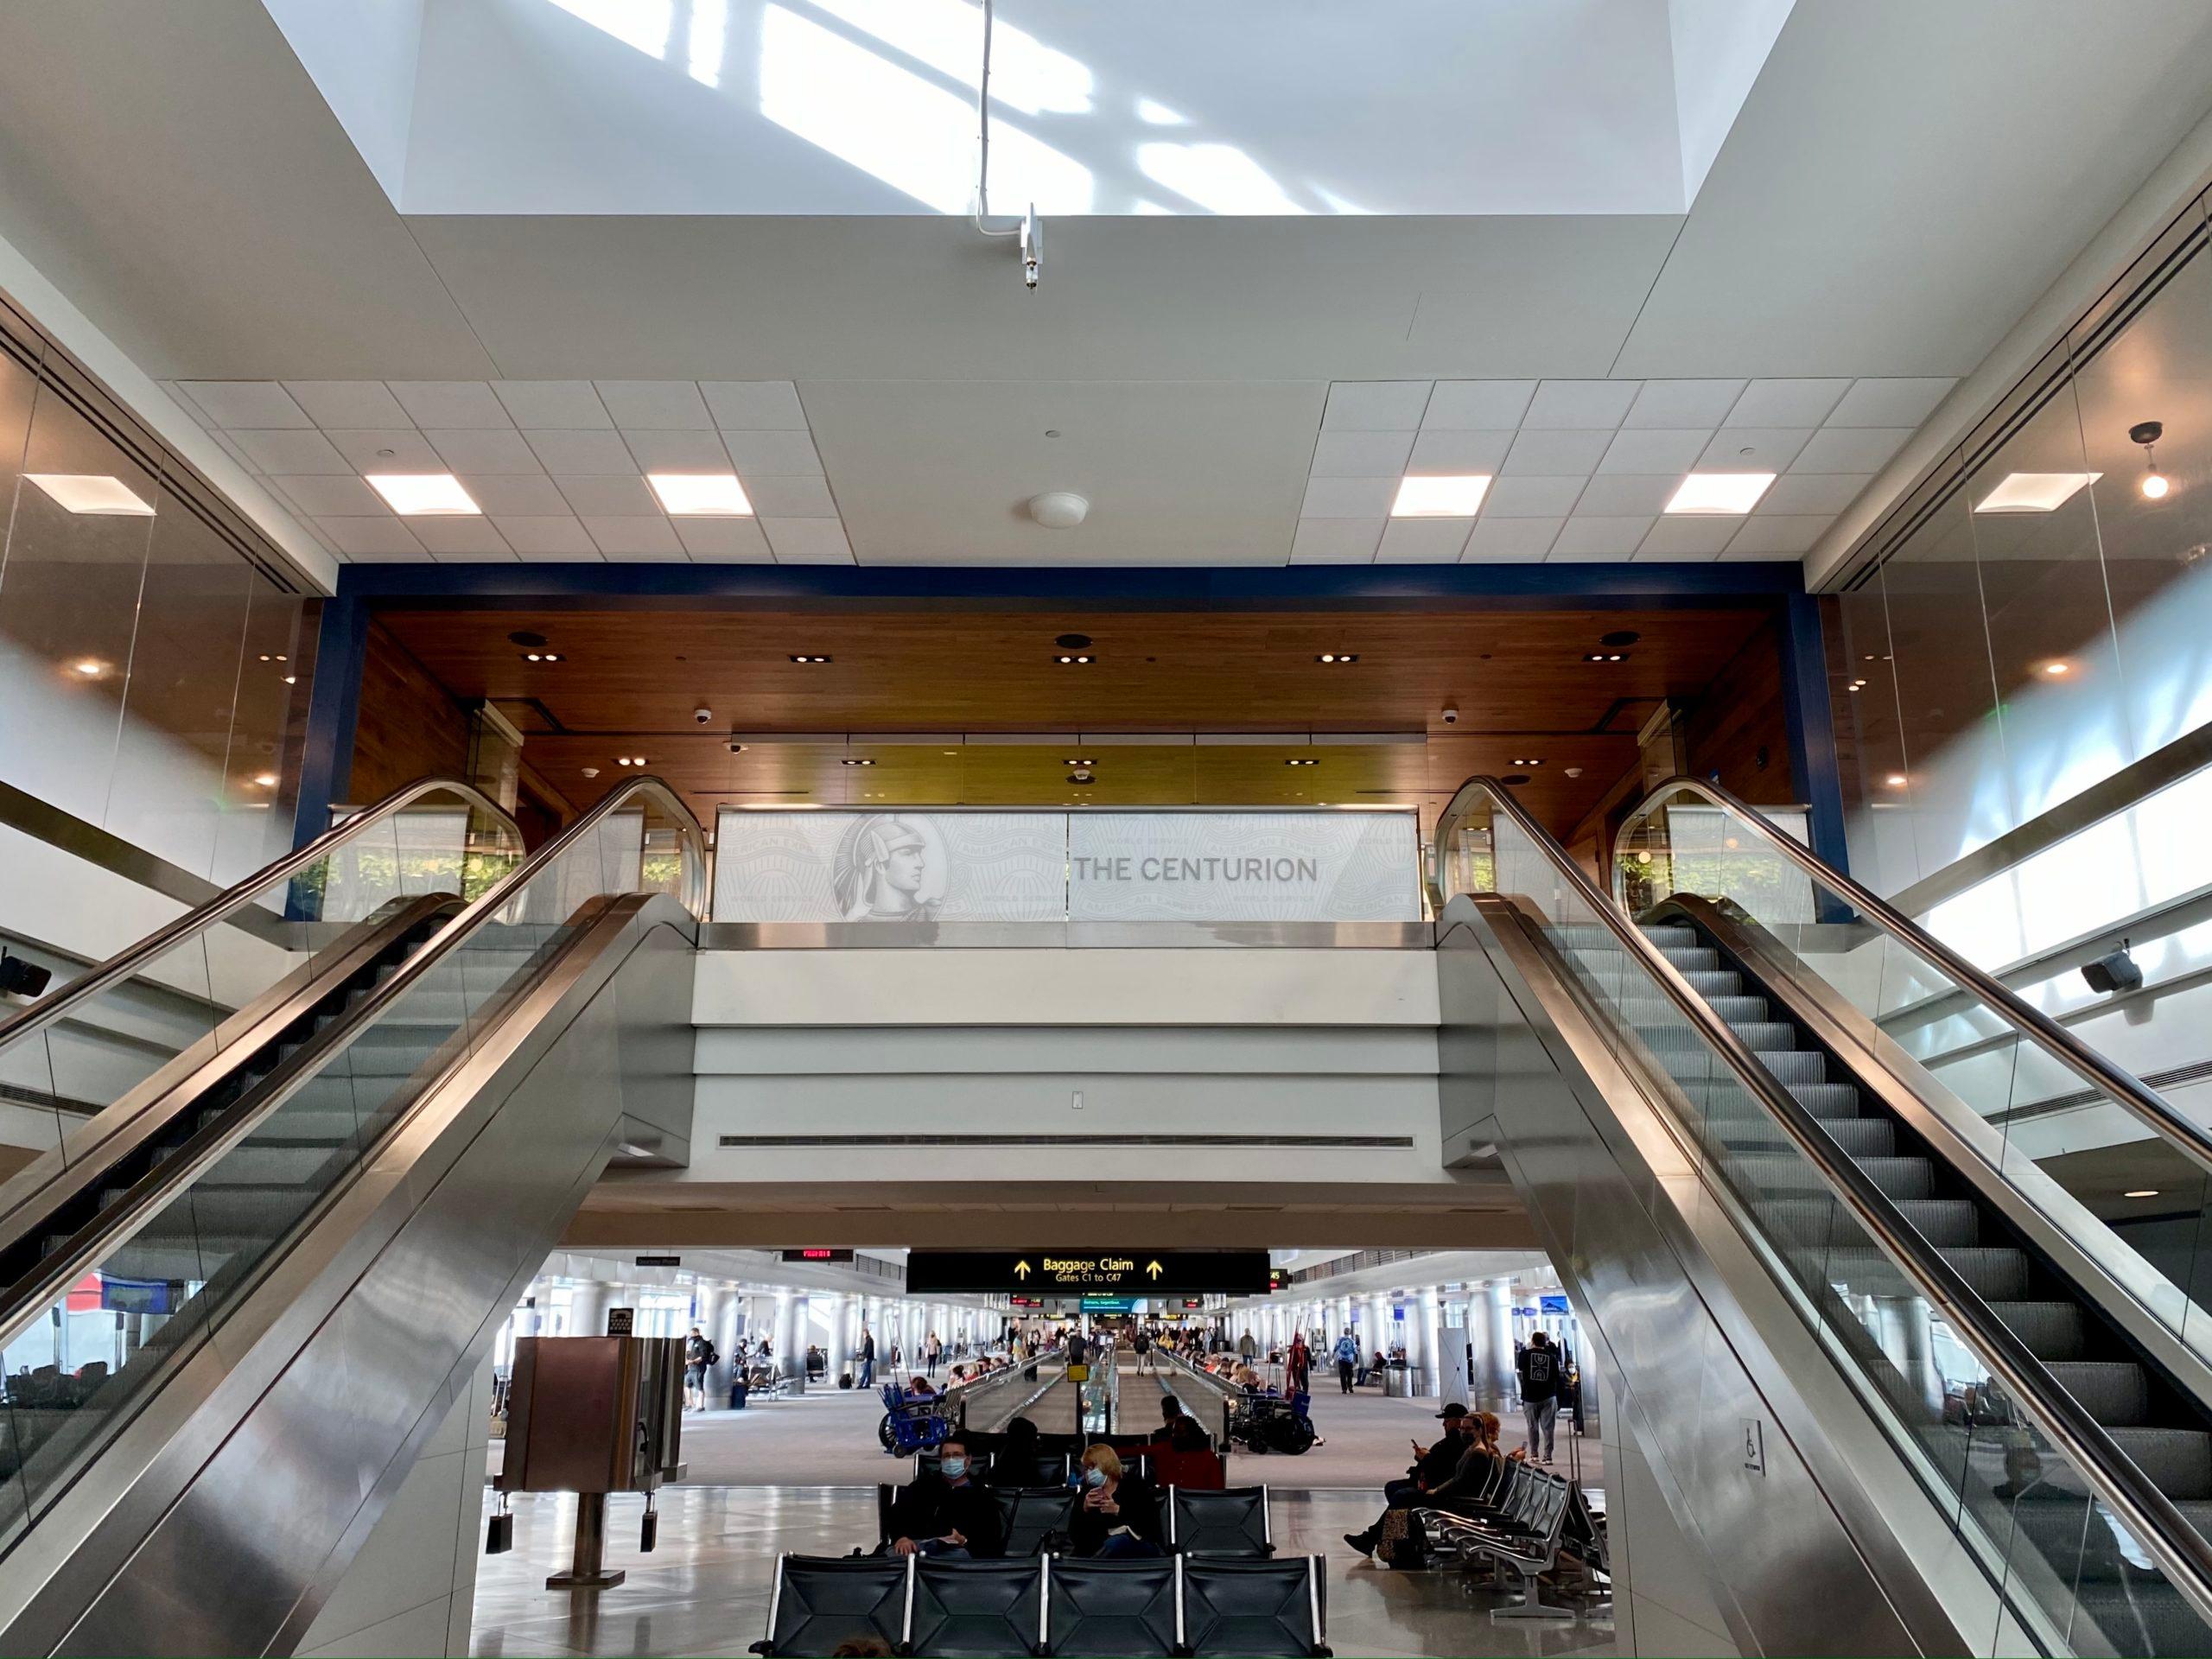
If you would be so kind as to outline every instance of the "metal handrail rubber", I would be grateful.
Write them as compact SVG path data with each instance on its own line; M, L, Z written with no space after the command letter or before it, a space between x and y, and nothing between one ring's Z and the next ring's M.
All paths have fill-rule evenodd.
M245 906L276 882L289 878L418 800L433 794L452 794L503 824L512 834L518 854L524 848L523 832L509 813L475 786L458 780L431 777L410 783L200 905L195 906L45 997L0 1020L0 1050L48 1025L80 1002L128 980L184 938L209 929Z
M1677 777L1656 787L1623 821L1624 826L1641 821L1667 797L1687 791L1743 819L1752 832L1816 882L1828 887L1872 921L1948 974L2087 1084L2113 1098L2154 1133L2177 1144L2204 1169L2212 1173L2212 1137L2140 1080L2085 1044L2078 1037L1984 970L1968 962L1866 888L1827 863L1724 787L1688 777ZM1621 837L1617 834L1612 845L1612 868L1620 870Z
M54 1295L106 1254L116 1235L162 1209L317 1071L321 1059L350 1042L416 987L482 924L508 905L538 874L606 818L640 795L652 795L675 817L678 830L696 854L688 862L683 906L696 919L706 902L704 832L681 798L658 775L625 779L600 801L446 924L391 976L364 1000L341 1025L334 1027L297 1056L289 1086L273 1094L251 1122L242 1122L196 1159L172 1158L160 1166L156 1184L112 1209L111 1224L64 1263L60 1260L9 1294L7 1316L0 1320L0 1348L16 1339L18 1325L50 1304ZM435 1077L424 1085L423 1096L437 1086Z
M1996 1318L1957 1269L1926 1243L1859 1166L1843 1154L1805 1107L1797 1102L1555 839L1525 811L1497 779L1479 774L1465 781L1439 817L1432 848L1440 874L1448 840L1465 815L1461 802L1478 791L1567 879L1600 923L1770 1113L1915 1286L2073 1462L2095 1494L2152 1556L2201 1618L2212 1624L2212 1547L2049 1372L2022 1340Z

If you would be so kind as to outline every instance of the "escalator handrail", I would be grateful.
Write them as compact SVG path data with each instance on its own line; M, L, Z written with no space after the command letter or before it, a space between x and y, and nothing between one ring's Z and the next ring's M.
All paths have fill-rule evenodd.
M2049 1372L2023 1341L1998 1319L1956 1268L1925 1243L1862 1168L1841 1152L1815 1120L1574 859L1492 778L1478 774L1463 783L1438 819L1431 854L1441 885L1445 849L1473 798L1486 798L1494 811L1505 817L1574 888L1591 912L1773 1117L1930 1304L2072 1462L2095 1496L2153 1558L2200 1617L2212 1623L2212 1547Z
M455 779L429 777L410 783L177 918L43 998L0 1020L0 1050L45 1027L79 1004L136 976L183 939L213 927L255 900L277 882L288 880L422 799L434 794L455 796L507 829L518 856L525 846L523 834L511 814L474 785Z
M1816 883L1831 888L1871 921L1941 969L2075 1076L2120 1104L2152 1132L2174 1144L2204 1169L2212 1173L2212 1137L2142 1081L2082 1041L2079 1037L1983 969L1970 963L1866 888L1827 863L1725 787L1688 777L1675 777L1655 788L1624 819L1612 846L1612 868L1618 877L1623 835L1670 796L1687 791L1739 817L1770 849L1778 852Z
M450 919L322 1040L340 1047L409 994L448 957L528 887L531 881L606 819L640 796L652 796L671 814L693 856L687 860L683 904L696 920L706 904L705 832L680 797L658 775L625 779L569 826ZM160 1166L153 1185L135 1198L118 1205L102 1216L98 1230L74 1253L58 1252L0 1302L9 1312L0 1322L0 1349L18 1339L20 1322L50 1305L55 1294L105 1256L117 1234L162 1209L220 1159L252 1128L245 1125L197 1159L172 1158ZM323 1063L320 1053L296 1074L302 1081ZM433 1079L424 1094L438 1086Z

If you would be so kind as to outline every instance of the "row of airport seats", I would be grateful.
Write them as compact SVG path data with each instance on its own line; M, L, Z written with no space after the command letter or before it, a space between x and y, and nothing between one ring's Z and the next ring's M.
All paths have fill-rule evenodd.
M1160 1535L1177 1554L1262 1560L1274 1553L1268 1487L1261 1486L1220 1490L1169 1488L1157 1494L1160 1507ZM999 1506L1007 1558L1033 1556L1042 1553L1054 1535L1065 1535L1071 1529L1082 1494L1078 1489L1064 1484L1023 1488L995 1487L989 1490ZM899 1489L883 1484L878 1487L879 1529L883 1542L889 1543L889 1516Z
M874 1637L900 1656L1272 1656L1325 1659L1325 1569L1318 1555L1243 1561L1185 1555L1142 1560L1095 1560L1047 1555L1017 1560L970 1560L929 1557L810 1558L786 1554L779 1559L766 1638L750 1649L762 1656L828 1656L846 1643Z
M1083 1452L1093 1444L1110 1444L1134 1473L1151 1484L1225 1487L1230 1453L1217 1446L1200 1452L1160 1452L1158 1436L1040 1436L1020 1476L1021 1484L1042 1485L1069 1478ZM1010 1454L1001 1434L963 1431L961 1437L977 1473L995 1469ZM933 1449L916 1454L915 1473L936 1471L938 1453Z
M1580 1564L1588 1581L1611 1578L1604 1522L1591 1509L1579 1484L1521 1462L1513 1462L1473 1504L1446 1510L1417 1507L1414 1516L1433 1554L1455 1559L1465 1567L1488 1567L1498 1588L1509 1588L1508 1571L1517 1579L1521 1599L1491 1611L1494 1621L1559 1620L1575 1618L1578 1610L1543 1599L1541 1580L1566 1556Z

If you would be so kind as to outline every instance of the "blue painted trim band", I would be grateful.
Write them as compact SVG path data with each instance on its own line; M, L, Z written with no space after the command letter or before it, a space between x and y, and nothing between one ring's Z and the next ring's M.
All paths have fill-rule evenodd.
M1821 614L1818 596L1800 593L1785 598L1780 613L1783 705L1794 779L1809 810L1808 824L1812 851L1839 872L1849 873L1840 764L1834 739Z
M342 571L338 594L323 601L293 832L296 850L329 827L330 806L343 800L348 789L365 662L369 607L348 591Z

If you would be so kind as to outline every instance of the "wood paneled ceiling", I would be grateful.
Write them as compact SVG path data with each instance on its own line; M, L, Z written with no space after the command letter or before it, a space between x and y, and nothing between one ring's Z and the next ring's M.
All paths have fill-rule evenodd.
M857 610L789 612L389 609L378 613L397 638L458 699L489 698L524 733L532 768L578 804L593 800L637 759L685 791L702 817L724 805L819 804L1437 804L1472 772L1527 772L1523 799L1554 827L1571 826L1636 760L1636 731L1660 701L1694 699L1765 620L1754 607L1592 612L1038 613ZM562 661L531 664L513 633L540 634ZM1621 631L1636 634L1618 663L1585 660ZM1074 760L1096 761L1090 785L1069 784ZM1226 734L1275 736L1273 744L1220 744ZM1057 644L1069 632L1089 636L1087 648ZM1316 660L1350 652L1349 666Z

